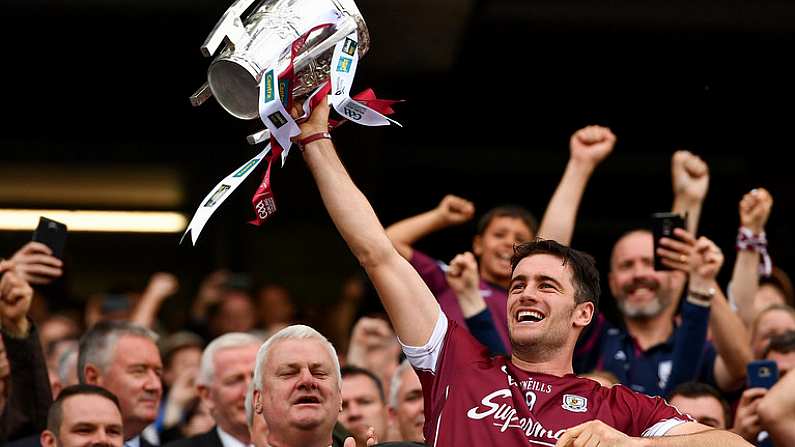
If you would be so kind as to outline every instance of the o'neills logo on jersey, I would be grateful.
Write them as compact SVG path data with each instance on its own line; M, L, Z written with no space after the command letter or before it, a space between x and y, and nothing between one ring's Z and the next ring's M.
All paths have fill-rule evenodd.
M529 380L520 382L520 387L525 391L535 391L542 392L547 394L551 393L552 389L551 385L535 381L531 377Z
M520 388L524 391L531 391L542 392L547 394L551 393L552 389L551 385L541 382L537 381L531 377L527 380L518 382L513 378L507 369L507 366L503 365L501 369L506 375L508 379L508 386L516 386Z
M498 403L493 401L499 399L511 399L512 395L510 389L499 389L487 395L481 400L480 405L472 408L467 412L467 416L471 419L476 420L483 420L490 417L494 426L499 427L501 432L505 432L509 429L521 430L528 438L558 440L566 430L562 429L557 431L553 431L546 428L538 422L529 417L516 417L517 411L510 403Z

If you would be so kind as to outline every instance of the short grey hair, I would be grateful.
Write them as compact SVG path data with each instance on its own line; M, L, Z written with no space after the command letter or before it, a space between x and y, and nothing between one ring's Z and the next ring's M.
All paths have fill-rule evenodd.
M72 346L63 352L59 358L57 369L57 374L61 383L62 383L65 387L69 379L70 374L77 366L78 357L79 351L77 346Z
M217 352L226 349L237 348L252 345L260 345L263 341L258 337L247 333L237 332L232 332L220 336L213 340L203 351L200 364L200 369L196 381L196 385L203 385L207 386L213 383L215 370L214 365L215 356Z
M319 332L311 327L304 325L292 325L282 329L271 336L260 348L257 354L254 375L254 386L256 390L262 390L262 383L264 367L270 351L274 344L282 340L303 339L312 339L320 341L326 348L332 360L338 384L338 388L342 390L342 381L339 360L335 349L328 339Z
M249 384L247 390L244 404L246 419L249 431L253 431L253 423L255 415L254 410L253 400L253 396L255 388L255 380L252 380Z
M399 390L402 383L402 377L404 372L408 370L413 370L412 366L409 361L405 358L394 372L390 382L389 399L389 407L396 409L399 404Z
M158 335L148 328L125 321L101 321L88 330L81 338L79 343L78 366L78 377L80 384L85 383L85 367L89 364L96 366L102 373L106 371L112 360L118 340L124 336L131 336L150 339L156 346Z

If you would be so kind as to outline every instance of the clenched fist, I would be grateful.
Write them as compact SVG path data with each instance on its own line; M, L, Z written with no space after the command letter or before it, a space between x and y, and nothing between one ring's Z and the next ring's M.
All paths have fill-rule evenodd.
M27 319L27 314L31 305L33 294L33 290L27 281L15 269L15 265L9 261L2 261L0 264L0 321L5 332L16 337L26 337L29 327Z
M475 208L473 203L460 197L453 195L447 195L442 200L437 207L436 211L444 223L451 225L460 224L469 221L474 216Z
M698 156L688 151L682 150L675 152L672 158L672 169L671 167L673 192L675 196L680 196L692 201L699 202L703 201L707 193L709 182L709 170L707 164Z
M748 228L755 234L759 234L764 231L764 227L769 217L773 202L773 198L767 190L763 188L756 188L745 194L739 204L739 212L741 225Z
M594 167L611 153L616 142L616 138L609 128L598 126L587 126L577 131L571 136L570 143L571 160L579 161Z

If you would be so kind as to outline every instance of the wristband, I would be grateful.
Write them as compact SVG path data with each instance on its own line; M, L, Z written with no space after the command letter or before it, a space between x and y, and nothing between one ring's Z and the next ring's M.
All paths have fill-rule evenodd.
M313 134L306 137L297 141L297 145L298 145L301 151L303 151L306 144L322 139L327 139L331 140L331 136L329 132L320 132Z
M687 301L693 304L698 305L704 307L709 307L712 300L716 292L716 288L710 288L705 292L689 290L687 296Z
M743 250L754 251L760 254L759 274L763 276L770 276L772 272L772 262L767 250L767 244L766 235L764 231L759 234L754 234L749 228L741 226L738 231L736 243L736 250Z

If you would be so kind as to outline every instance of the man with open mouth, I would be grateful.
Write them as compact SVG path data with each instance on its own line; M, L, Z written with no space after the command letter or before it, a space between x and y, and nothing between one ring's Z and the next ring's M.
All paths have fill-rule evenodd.
M599 276L591 256L550 241L522 243L513 258L507 315L513 352L511 357L492 357L470 334L445 316L423 279L396 250L364 195L352 182L328 136L328 105L324 99L301 126L300 142L306 162L318 186L323 201L335 225L377 289L406 354L421 379L426 404L425 443L436 446L483 445L511 446L515 445L570 446L574 445L659 446L719 445L723 447L750 445L734 434L704 426L677 411L660 398L652 398L619 386L605 389L595 382L572 375L572 358L576 339L594 316L599 295Z
M464 303L466 291L451 275L455 275L455 260L448 266L414 248L415 242L431 233L451 226L464 224L474 217L475 205L466 199L452 195L445 196L436 208L389 225L386 231L399 253L411 263L429 287L449 319L470 330L475 337L495 353L509 352L511 345L506 317L507 289L511 280L511 260L514 245L529 241L537 236L567 242L570 237L565 230L565 222L575 214L589 179L598 164L612 152L616 139L610 129L599 126L587 126L573 133L570 140L570 158L560 183L549 204L540 226L529 211L519 205L503 205L492 208L478 220L476 234L473 238L471 252L476 258L474 274L474 285L484 305L470 308ZM479 330L484 324L491 327L485 331Z

